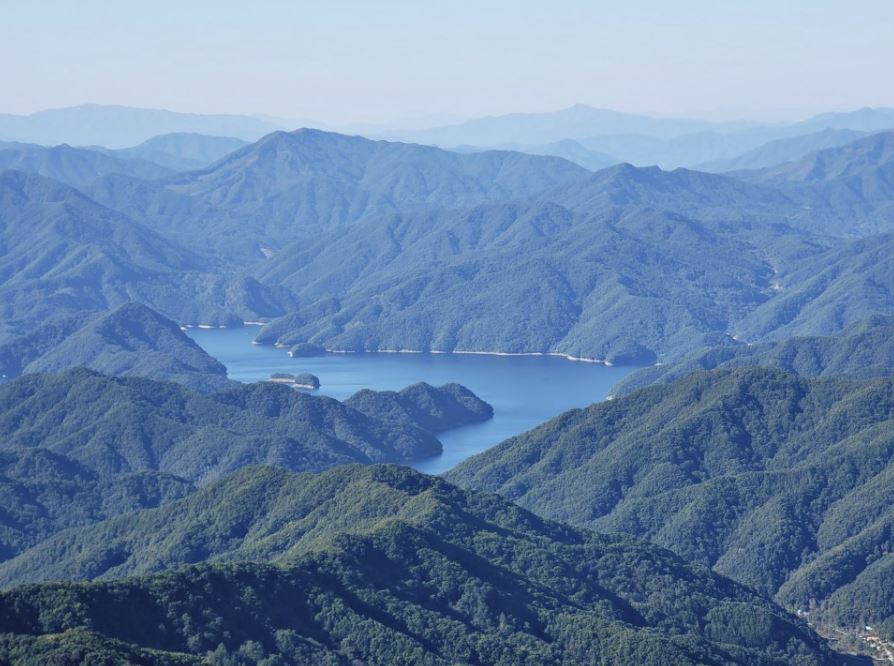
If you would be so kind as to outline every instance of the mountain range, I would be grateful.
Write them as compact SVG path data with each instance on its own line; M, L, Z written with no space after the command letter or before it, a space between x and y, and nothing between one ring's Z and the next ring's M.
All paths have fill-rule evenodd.
M508 151L462 155L429 147L375 141L313 130L301 130L291 133L277 132L231 153L205 169L150 182L121 172L94 181L84 190L98 202L200 253L213 255L216 261L244 266L255 263L292 242L371 217L396 211L429 209L516 198L539 192L582 176L587 171L559 158L535 157Z
M136 123L85 147L4 144L0 158L0 375L0 660L24 663L504 663L848 664L820 635L870 626L886 639L894 635L891 485L894 406L891 345L894 304L894 137L892 112L875 109L776 126L633 117L580 107L565 112L474 121L436 131L448 139L480 135L524 150L482 150L466 140L462 151L306 129L269 132L246 118L187 118L114 110ZM463 386L415 384L398 391L361 391L342 402L271 382L241 385L182 331L183 325L239 326L264 321L255 342L291 347L295 354L380 350L546 352L639 366L606 402L562 415L432 478L399 466L441 453L440 432L490 419L494 409ZM49 133L80 117L82 135L98 135L111 110L94 108L0 124ZM615 163L618 147L668 161L699 160L724 173ZM136 126L165 133L134 139Z
M804 121L772 124L748 122L731 122L719 123L687 118L659 117L615 112L581 105L576 105L560 111L487 117L429 129L383 134L384 138L463 149L509 147L538 154L556 154L576 161L575 153L583 166L596 155L607 156L612 162L626 162L641 166L657 165L663 168L689 167L724 171L723 163L754 151L773 152L773 143L799 138L802 152L789 152L783 161L800 158L808 152L833 145L821 134L830 131L875 132L894 129L894 109L866 108L848 112L820 114ZM576 144L573 154L563 142L570 140ZM790 143L787 150L793 151L798 144Z
M749 183L732 177L685 170L672 171L619 165L558 186L531 200L442 211L385 215L356 226L348 236L338 230L285 248L253 271L260 283L290 288L302 304L298 310L267 325L257 340L288 345L307 342L335 349L381 349L541 351L640 364L673 359L700 346L779 338L784 335L828 335L869 316L890 311L888 237L839 241L827 235L858 236L891 225L882 184L878 196L861 198L857 189L850 190L861 203L861 215L852 216L854 205L837 201L827 193L846 186L835 175L814 185L752 172ZM872 155L840 177L884 184L891 163L884 149L892 134L882 133L808 159L850 161L850 155ZM503 322L512 320L512 338L507 338Z
M276 133L227 155L206 169L148 181L123 172L101 176L80 192L38 177L6 172L5 179L10 220L28 220L27 248L7 226L6 257L13 257L0 290L7 294L8 339L14 341L62 313L102 310L136 299L179 324L235 325L245 320L275 321L260 333L259 342L310 343L337 349L544 351L637 364L677 359L699 347L775 339L787 335L829 335L858 320L888 311L886 237L840 241L829 236L862 236L891 230L891 133L879 133L783 166L728 175L618 165L593 174L562 159L507 152L460 153L301 129L294 133ZM61 252L72 258L47 273L34 269ZM15 374L35 357L8 361L6 374ZM58 233L82 218L89 221L76 235ZM476 314L475 325L466 325L467 310Z

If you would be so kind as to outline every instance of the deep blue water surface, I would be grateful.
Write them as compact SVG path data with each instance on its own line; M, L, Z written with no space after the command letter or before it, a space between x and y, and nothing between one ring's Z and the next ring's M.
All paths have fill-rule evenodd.
M330 354L323 357L292 359L284 349L250 344L258 328L248 326L234 329L189 329L188 334L210 354L222 362L228 369L230 378L245 382L268 379L275 372L310 372L320 377L321 389L317 392L342 400L363 388L378 390L397 390L422 380L436 386L451 382L462 383L494 407L495 415L490 421L457 429L438 435L444 446L443 455L412 464L418 471L434 474L442 473L468 457L515 435L530 429L570 408L585 406L605 399L612 385L634 369L570 361L560 357L390 353Z

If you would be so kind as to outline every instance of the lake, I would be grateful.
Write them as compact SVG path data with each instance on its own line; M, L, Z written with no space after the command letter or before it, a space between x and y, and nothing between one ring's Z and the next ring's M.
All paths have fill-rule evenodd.
M436 386L452 382L463 384L493 406L495 414L488 422L467 426L443 433L438 436L444 447L444 454L409 465L422 472L439 475L465 459L519 433L526 431L571 408L582 407L606 398L614 384L636 368L610 367L599 364L570 361L560 357L409 353L335 353L313 358L290 358L286 349L250 344L258 328L247 326L233 329L190 329L186 332L202 347L226 366L231 379L248 382L268 379L275 372L310 372L320 377L321 389L314 392L342 400L361 389L398 390L421 380Z

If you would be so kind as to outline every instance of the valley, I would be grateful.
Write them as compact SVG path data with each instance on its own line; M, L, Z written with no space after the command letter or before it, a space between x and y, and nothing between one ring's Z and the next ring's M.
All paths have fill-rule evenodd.
M93 107L58 112L70 118L124 117L100 145L26 143L66 128L55 114L0 118L13 141L0 142L0 653L3 663L210 664L220 666L307 664L756 664L769 666L863 664L894 641L892 500L894 397L894 112L884 109L827 114L773 127L642 116L576 106L562 111L483 118L452 126L364 136L232 116L197 116ZM85 126L69 136L94 137L100 129Z

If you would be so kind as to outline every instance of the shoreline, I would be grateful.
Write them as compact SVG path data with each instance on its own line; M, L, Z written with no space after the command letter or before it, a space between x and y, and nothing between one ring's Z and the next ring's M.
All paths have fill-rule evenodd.
M325 348L324 353L329 354L405 354L460 355L476 355L506 357L558 357L574 362L596 364L613 367L613 363L604 359L581 357L559 352L509 352L487 351L457 350L423 350L401 349L355 350L346 350ZM275 342L272 347L285 349L291 346ZM252 340L252 344L261 345L266 344Z
M349 352L332 350L326 349L327 353L387 353L432 354L481 355L489 356L512 357L558 357L575 362L598 364L604 365L608 367L613 367L612 363L606 360L586 357L581 357L559 352L509 352L487 351L459 350L445 351L447 350L432 350L428 351L420 350L411 350L389 349L374 350L370 352Z
M553 357L562 358L572 362L602 365L606 367L614 367L613 363L605 359L578 356L561 352L509 352L465 350L425 350L403 349L353 350L346 350L325 348L324 353L329 354L374 354L378 353L393 354L437 354L476 355L506 357ZM179 327L183 330L197 328L206 330L211 329L225 329L237 327L216 326L205 324L186 324ZM270 346L281 349L287 349L293 345L278 343L273 344L260 342L253 339L250 344L262 346ZM252 326L264 326L267 322L253 321L243 321L243 327ZM653 366L659 366L663 364L658 361ZM653 367L651 366L632 366L636 367Z

